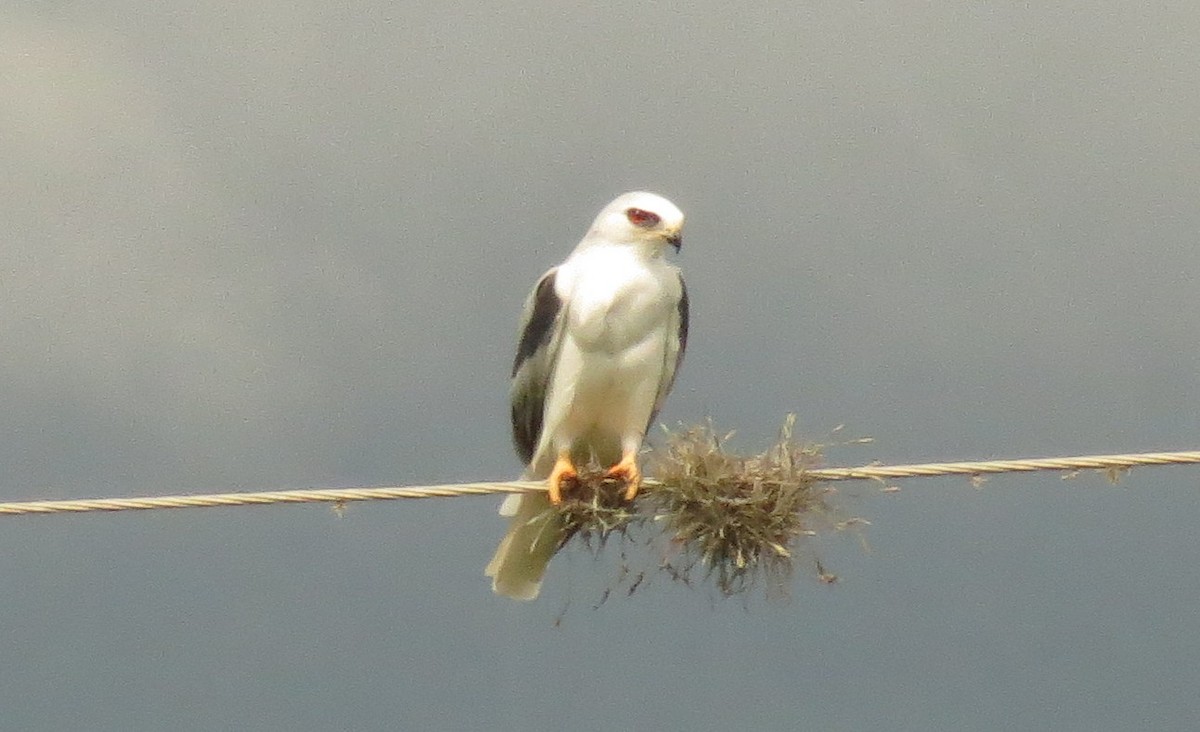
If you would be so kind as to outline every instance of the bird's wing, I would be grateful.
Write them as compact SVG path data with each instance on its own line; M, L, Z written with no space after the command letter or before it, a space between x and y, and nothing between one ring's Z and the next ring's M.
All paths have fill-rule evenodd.
M689 301L686 286L680 273L679 277L680 295L678 303L665 330L666 346L664 350L664 361L654 405L645 431L649 432L673 385L677 372L685 353L688 335L689 321Z
M527 465L532 461L541 438L545 402L553 376L562 337L565 309L565 304L556 292L555 285L558 267L548 271L539 281L525 303L517 353L513 365L510 397L513 441L520 459Z
M553 378L562 340L566 305L558 295L555 286L558 267L543 275L525 302L517 351L512 370L511 405L512 433L517 453L526 466L525 478L538 477L532 464L541 438L545 405ZM558 548L562 534L562 521L543 492L509 495L501 505L500 514L511 517L509 529L485 570L485 575L493 577L493 591L516 599L531 600L537 596L547 564Z

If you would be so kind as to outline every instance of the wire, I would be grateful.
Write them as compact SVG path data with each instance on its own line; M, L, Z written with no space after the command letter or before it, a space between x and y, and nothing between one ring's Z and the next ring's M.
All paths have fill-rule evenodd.
M6 502L0 503L0 515L42 514L262 505L289 503L343 503L359 501L454 497L545 490L543 482L523 481L483 482L421 486L297 490L120 498ZM1200 463L1200 451L1192 451L965 462L937 463L885 466L875 465L847 468L830 468L807 470L804 475L819 481L831 481L964 475L976 476L1010 472L1104 470L1120 470L1141 466ZM651 491L659 482L647 478L642 484Z
M1171 452L1026 459L901 465L819 469L808 471L808 475L819 480L843 480L924 477L952 475L976 475L1015 472L1052 471L1076 471L1090 469L1125 469L1141 466L1200 463L1200 451L1185 452Z

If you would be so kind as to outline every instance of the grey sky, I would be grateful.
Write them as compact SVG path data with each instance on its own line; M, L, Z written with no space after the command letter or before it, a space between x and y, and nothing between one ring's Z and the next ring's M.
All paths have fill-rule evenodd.
M694 311L688 357L663 420L713 419L756 448L795 410L804 434L819 441L839 424L876 442L832 451L837 463L1195 448L1200 430L1200 321L1194 316L1200 252L1200 7L1190 3L823 2L752 8L731 4L391 4L170 2L0 4L0 343L0 494L6 499L448 481L516 476L507 430L506 380L520 304L538 275L565 256L602 204L632 187L664 193L689 215L682 257ZM665 581L591 610L606 573L580 554L557 558L536 605L493 598L481 571L504 527L491 498L352 506L342 519L320 507L2 520L0 707L8 728L26 730L631 729L1191 729L1200 714L1196 470L1139 470L1114 489L1095 476L997 478L978 492L963 481L912 482L887 497L871 486L843 487L844 509L873 521L864 538L824 537L814 545L843 582L831 588L798 576L790 603L720 602Z

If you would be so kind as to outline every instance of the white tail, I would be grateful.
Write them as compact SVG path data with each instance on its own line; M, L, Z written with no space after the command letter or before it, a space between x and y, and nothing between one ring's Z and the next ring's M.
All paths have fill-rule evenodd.
M493 590L497 593L517 600L534 600L538 595L546 567L558 548L562 535L562 526L557 512L549 510L552 506L546 494L541 491L508 496L500 507L500 515L512 517L509 528L485 570L485 574L493 578Z

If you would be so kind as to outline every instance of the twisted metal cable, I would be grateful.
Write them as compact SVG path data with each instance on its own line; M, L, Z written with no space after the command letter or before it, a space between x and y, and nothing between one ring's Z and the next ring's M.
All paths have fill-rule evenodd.
M506 481L399 487L289 490L282 491L67 500L0 502L0 515L10 515L190 508L324 502L337 504L358 501L451 497L546 490L544 483L531 481ZM1101 470L1144 466L1200 463L1200 451L1190 451L965 462L813 469L805 472L808 476L820 481L929 477L953 475L975 476L1011 472ZM648 479L642 484L652 490L660 482Z
M485 482L426 486L288 490L280 491L160 496L146 497L0 502L0 513L9 515L72 512L114 511L259 505L286 503L338 503L361 501L449 497L503 493L517 493L532 490L545 490L545 485L539 482L513 481L509 482Z
M975 475L1015 472L1054 471L1072 471L1092 469L1123 469L1141 466L1200 463L1200 451L1170 452L1025 459L880 466L873 465L853 468L828 468L808 471L808 475L820 480L845 480L924 477L952 475Z

